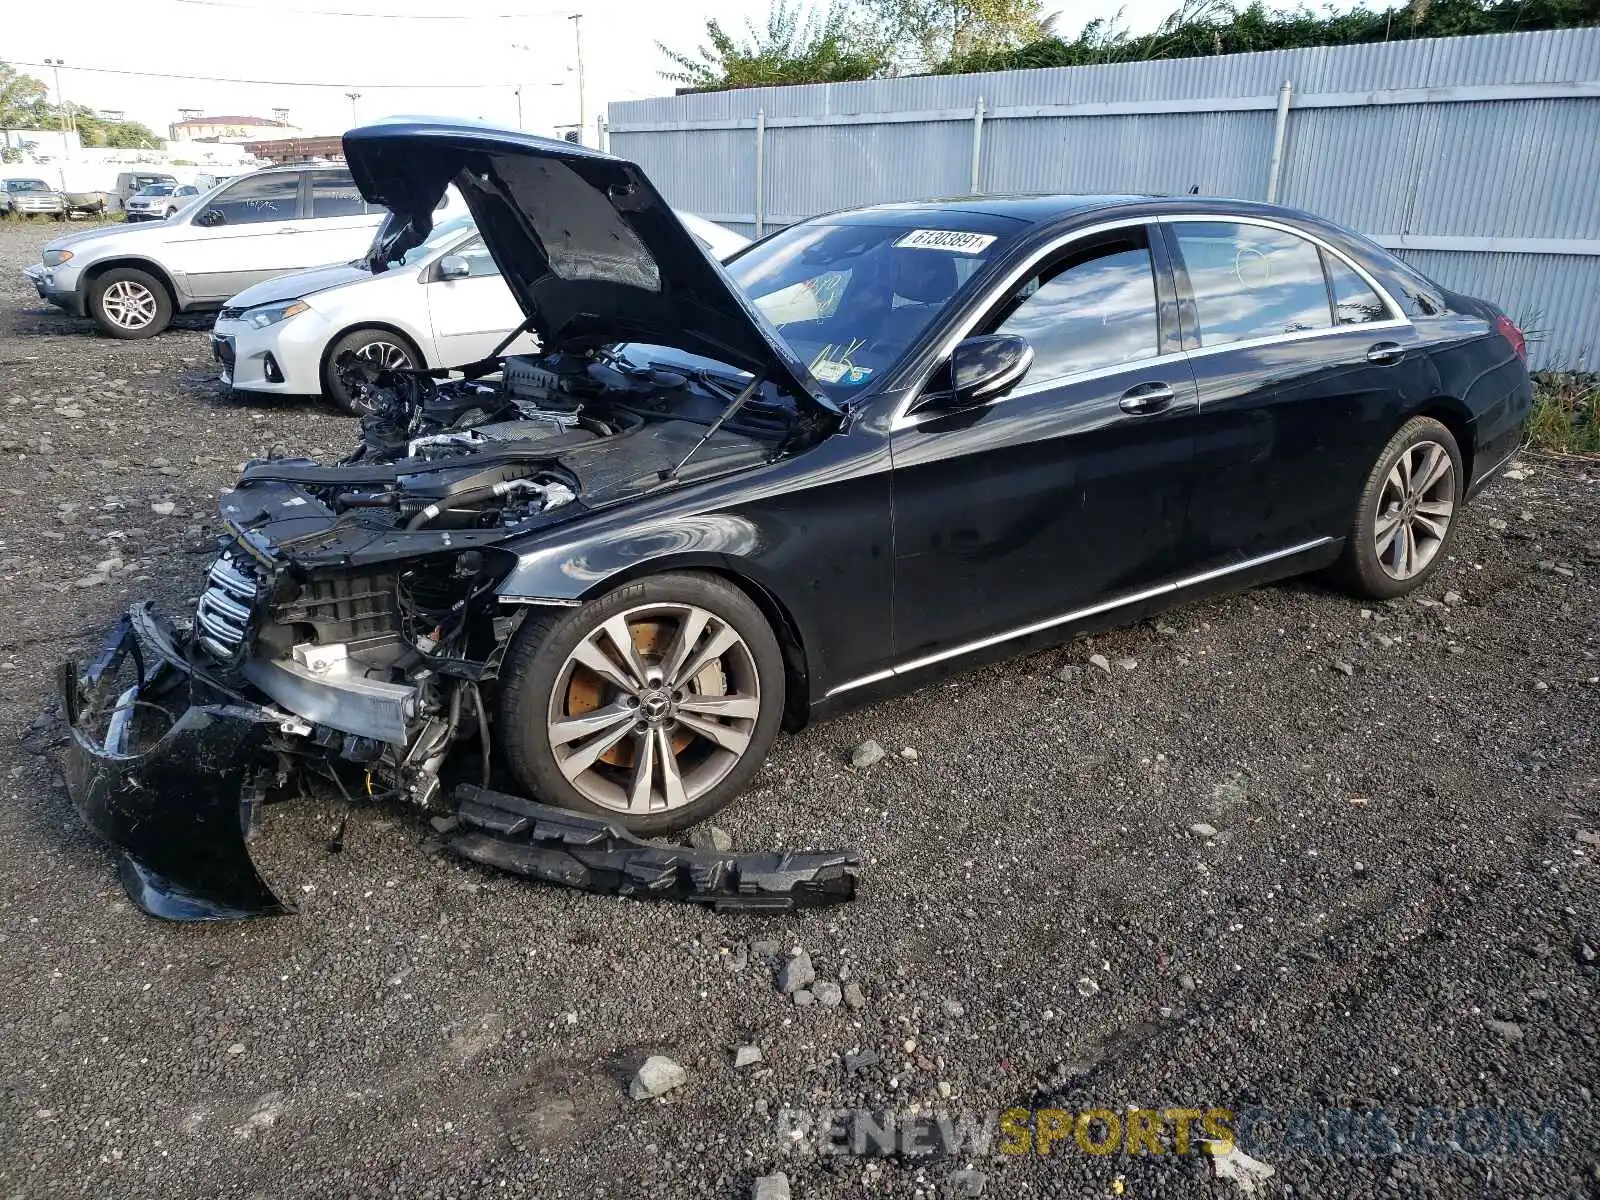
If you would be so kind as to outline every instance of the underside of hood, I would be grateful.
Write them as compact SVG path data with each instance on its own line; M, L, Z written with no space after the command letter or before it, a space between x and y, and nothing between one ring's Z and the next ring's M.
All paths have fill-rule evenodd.
M678 347L757 374L831 412L838 409L781 337L691 235L637 165L578 145L466 122L395 120L349 131L343 140L346 159L364 198L391 210L372 247L371 266L378 271L427 237L435 208L448 185L455 183L468 204L485 243L546 351L581 351L627 341Z

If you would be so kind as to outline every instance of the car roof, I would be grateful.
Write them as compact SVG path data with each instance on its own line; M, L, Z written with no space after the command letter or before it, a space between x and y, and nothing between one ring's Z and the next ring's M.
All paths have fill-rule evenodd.
M1222 197L1193 195L1024 193L953 196L926 200L894 202L834 211L809 219L822 221L847 217L856 222L894 221L955 217L997 220L1035 227L1054 225L1070 219L1132 207L1151 216L1178 212L1218 216L1257 216L1323 224L1310 214L1279 205Z

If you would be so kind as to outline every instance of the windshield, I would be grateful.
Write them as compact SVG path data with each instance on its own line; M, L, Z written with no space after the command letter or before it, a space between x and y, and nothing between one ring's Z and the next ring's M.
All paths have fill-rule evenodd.
M143 197L154 197L171 195L175 190L175 186L170 184L152 184L141 189L136 195Z
M903 224L804 224L779 233L732 261L726 269L834 399L845 399L898 361L960 289L1006 241L1000 233L941 227L941 214L922 212ZM960 220L945 219L948 224L972 224L972 214L962 214Z
M35 180L8 180L5 188L10 192L47 192L51 189L43 181Z

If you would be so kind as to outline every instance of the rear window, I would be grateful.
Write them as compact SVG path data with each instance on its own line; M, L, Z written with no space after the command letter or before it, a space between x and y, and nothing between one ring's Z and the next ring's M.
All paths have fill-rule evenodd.
M1272 227L1220 222L1182 222L1173 226L1193 293L1201 345L1214 345L1331 327L1330 302L1318 247L1305 239Z

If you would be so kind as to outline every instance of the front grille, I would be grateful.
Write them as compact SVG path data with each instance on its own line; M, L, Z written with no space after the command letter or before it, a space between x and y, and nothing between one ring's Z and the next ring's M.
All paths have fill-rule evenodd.
M247 559L225 549L213 563L208 574L208 585L198 601L195 618L200 643L204 649L220 660L231 663L238 658L246 640L259 585L254 565Z

